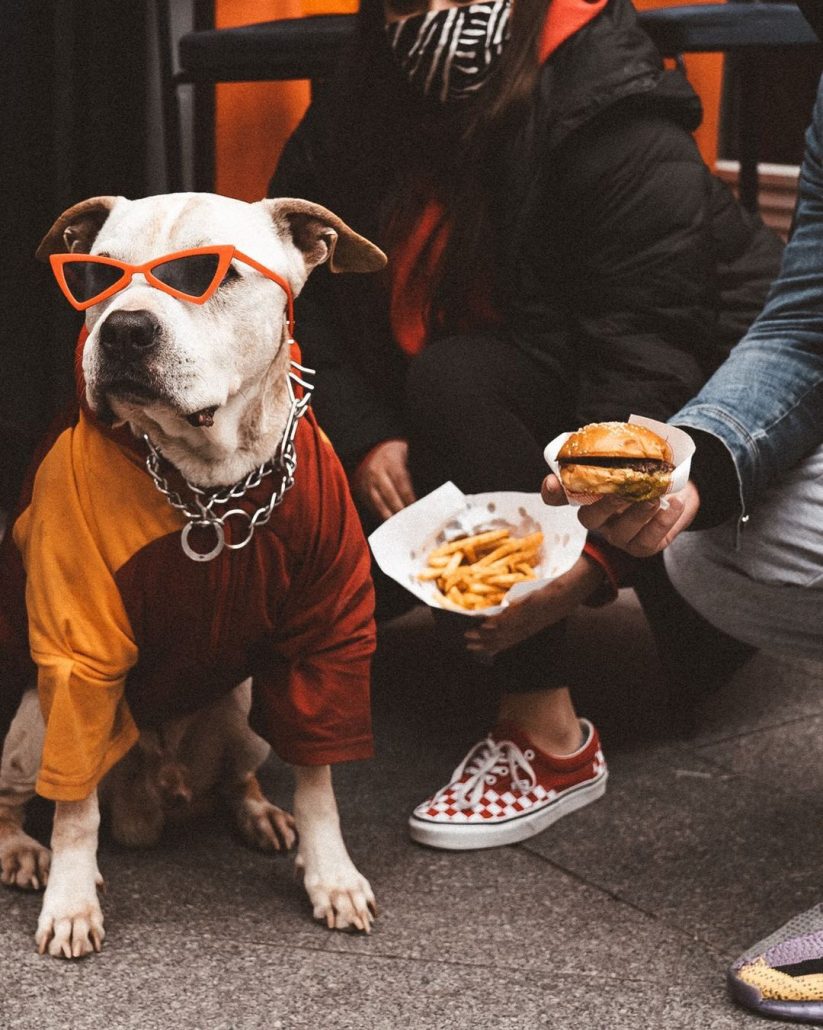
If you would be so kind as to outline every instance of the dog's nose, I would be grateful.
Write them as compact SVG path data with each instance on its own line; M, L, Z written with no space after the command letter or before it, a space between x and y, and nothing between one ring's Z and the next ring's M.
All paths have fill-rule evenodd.
M119 310L110 313L101 326L100 335L100 344L110 357L128 360L142 357L158 345L160 334L160 322L147 310Z

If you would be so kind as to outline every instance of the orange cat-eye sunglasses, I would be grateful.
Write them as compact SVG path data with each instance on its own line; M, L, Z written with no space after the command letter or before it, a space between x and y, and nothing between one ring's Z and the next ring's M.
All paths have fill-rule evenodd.
M50 256L51 267L62 292L76 309L82 311L109 298L129 285L134 275L142 274L148 284L180 300L201 305L213 296L225 277L233 259L248 265L279 285L287 295L289 327L293 326L293 300L290 286L284 278L230 245L192 248L171 253L137 265L102 256L73 253L54 254Z

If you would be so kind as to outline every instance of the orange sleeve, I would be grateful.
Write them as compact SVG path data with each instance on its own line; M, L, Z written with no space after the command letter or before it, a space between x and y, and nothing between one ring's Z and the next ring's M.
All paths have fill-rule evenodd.
M89 795L109 768L137 741L138 733L124 698L125 676L137 659L137 647L110 568L85 514L84 495L88 488L86 469L81 466L76 428L64 431L38 469L31 503L15 524L14 537L27 571L26 595L31 653L38 668L38 688L47 731L36 791L53 800L79 800Z

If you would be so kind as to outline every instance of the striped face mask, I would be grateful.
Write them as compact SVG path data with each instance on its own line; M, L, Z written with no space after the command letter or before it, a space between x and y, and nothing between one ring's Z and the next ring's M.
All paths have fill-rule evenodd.
M509 19L512 0L489 0L468 5L411 16L386 25L387 36L395 58L410 83L423 93L445 103L467 98L481 88L488 79L509 36Z

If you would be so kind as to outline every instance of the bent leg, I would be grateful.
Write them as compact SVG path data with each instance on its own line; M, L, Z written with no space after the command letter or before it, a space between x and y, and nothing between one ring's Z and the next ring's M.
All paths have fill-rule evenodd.
M497 336L451 337L436 341L416 358L409 369L406 387L406 419L409 431L410 469L419 496L450 480L467 494L498 490L538 491L547 467L542 454L546 442L571 423L571 396L560 376L529 355Z
M6 737L0 764L0 881L8 886L37 890L45 886L48 879L50 852L23 831L25 805L34 795L36 778L40 763L44 731L44 726L36 690L32 689L25 693Z
M239 831L248 844L265 851L291 850L296 840L294 818L287 812L270 802L263 792L256 775L257 770L270 753L270 746L252 730L248 722L252 700L252 680L248 679L203 713L199 713L198 726L194 727L198 742L208 735L222 742L223 791L233 812ZM192 761L193 772L198 770Z
M493 335L447 337L435 342L417 357L408 372L406 400L411 472L419 496L450 480L466 493L494 491L538 492L547 468L542 451L548 441L570 422L569 397L557 375L504 339ZM483 677L499 694L532 693L566 685L565 668L561 660L565 647L565 625L558 623L500 654L483 671ZM474 665L462 638L467 626L465 618L438 611L434 613L441 643L450 660L471 669Z
M822 446L777 483L753 512L741 532L739 545L736 549L734 527L728 524L711 530L682 534L666 552L666 566L673 583L684 598L708 620L739 640L767 651L823 661L823 536L820 513L823 509L823 450Z

